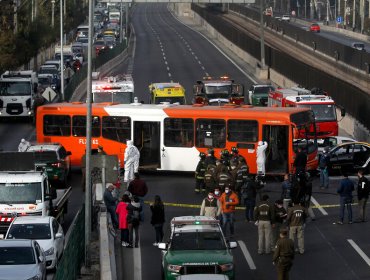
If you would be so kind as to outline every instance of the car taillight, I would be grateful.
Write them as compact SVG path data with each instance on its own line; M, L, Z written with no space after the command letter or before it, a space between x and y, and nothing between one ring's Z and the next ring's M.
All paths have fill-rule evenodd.
M51 164L53 167L60 168L62 167L62 163L60 162L55 163Z

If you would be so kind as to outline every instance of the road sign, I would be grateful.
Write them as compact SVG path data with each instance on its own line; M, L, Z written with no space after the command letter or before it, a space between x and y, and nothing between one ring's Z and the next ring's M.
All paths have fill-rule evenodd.
M54 90L49 87L47 87L42 94L43 97L50 102L55 98L57 94Z
M338 24L339 23L342 23L343 21L343 17L342 16L338 16L336 20Z

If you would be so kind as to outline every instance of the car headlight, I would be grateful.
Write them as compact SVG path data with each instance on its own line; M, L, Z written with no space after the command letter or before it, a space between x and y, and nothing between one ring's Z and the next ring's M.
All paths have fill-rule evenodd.
M51 247L51 248L45 251L45 255L47 256L55 254L54 253L54 247Z
M38 276L34 276L34 277L29 278L26 280L40 280L42 279Z
M234 266L233 268L233 263L228 263L220 265L221 270L224 272L233 270Z
M168 271L172 272L179 273L181 268L183 267L179 265L177 265L169 264L167 267Z

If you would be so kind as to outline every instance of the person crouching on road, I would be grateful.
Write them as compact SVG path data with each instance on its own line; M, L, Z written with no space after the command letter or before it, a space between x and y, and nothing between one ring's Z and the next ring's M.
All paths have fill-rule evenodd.
M207 197L203 199L201 206L200 215L203 216L211 217L216 218L220 215L221 211L221 206L220 201L216 198L215 198L213 193L211 192L209 192Z
M225 236L226 236L228 225L230 229L230 234L233 235L234 233L234 219L235 207L239 204L239 200L237 194L231 190L229 186L228 186L226 187L225 188L225 192L220 196L219 200L221 204L222 218L222 228Z
M127 219L129 231L129 243L128 248L132 248L134 244L135 248L138 248L139 242L139 235L140 215L141 209L140 202L138 198L139 197L134 196L132 201L131 202L127 207L128 213ZM134 236L135 234L135 238L134 240Z
M290 239L288 237L288 230L286 229L281 229L280 232L280 238L277 242L275 248L273 258L273 264L276 265L277 272L278 276L278 280L288 280L289 278L289 272L293 264L294 254L294 242Z
M119 218L119 228L121 231L121 243L123 247L127 247L129 244L129 233L127 219L128 212L127 207L128 205L131 201L128 195L124 194L122 197L121 201L117 204L116 212Z

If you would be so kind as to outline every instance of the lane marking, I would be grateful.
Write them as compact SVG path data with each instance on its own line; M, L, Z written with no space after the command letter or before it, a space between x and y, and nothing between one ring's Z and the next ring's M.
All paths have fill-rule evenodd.
M237 241L249 266L251 270L256 270L256 267L252 258L244 242L240 240Z
M141 246L138 248L133 248L133 255L134 273L134 280L142 280L142 275L141 270L142 272L141 261Z
M347 239L347 240L350 244L360 256L361 256L368 266L370 266L370 259L362 250L352 239Z
M316 207L323 215L328 215L327 211L324 209L322 207L312 195L311 197L311 201Z

